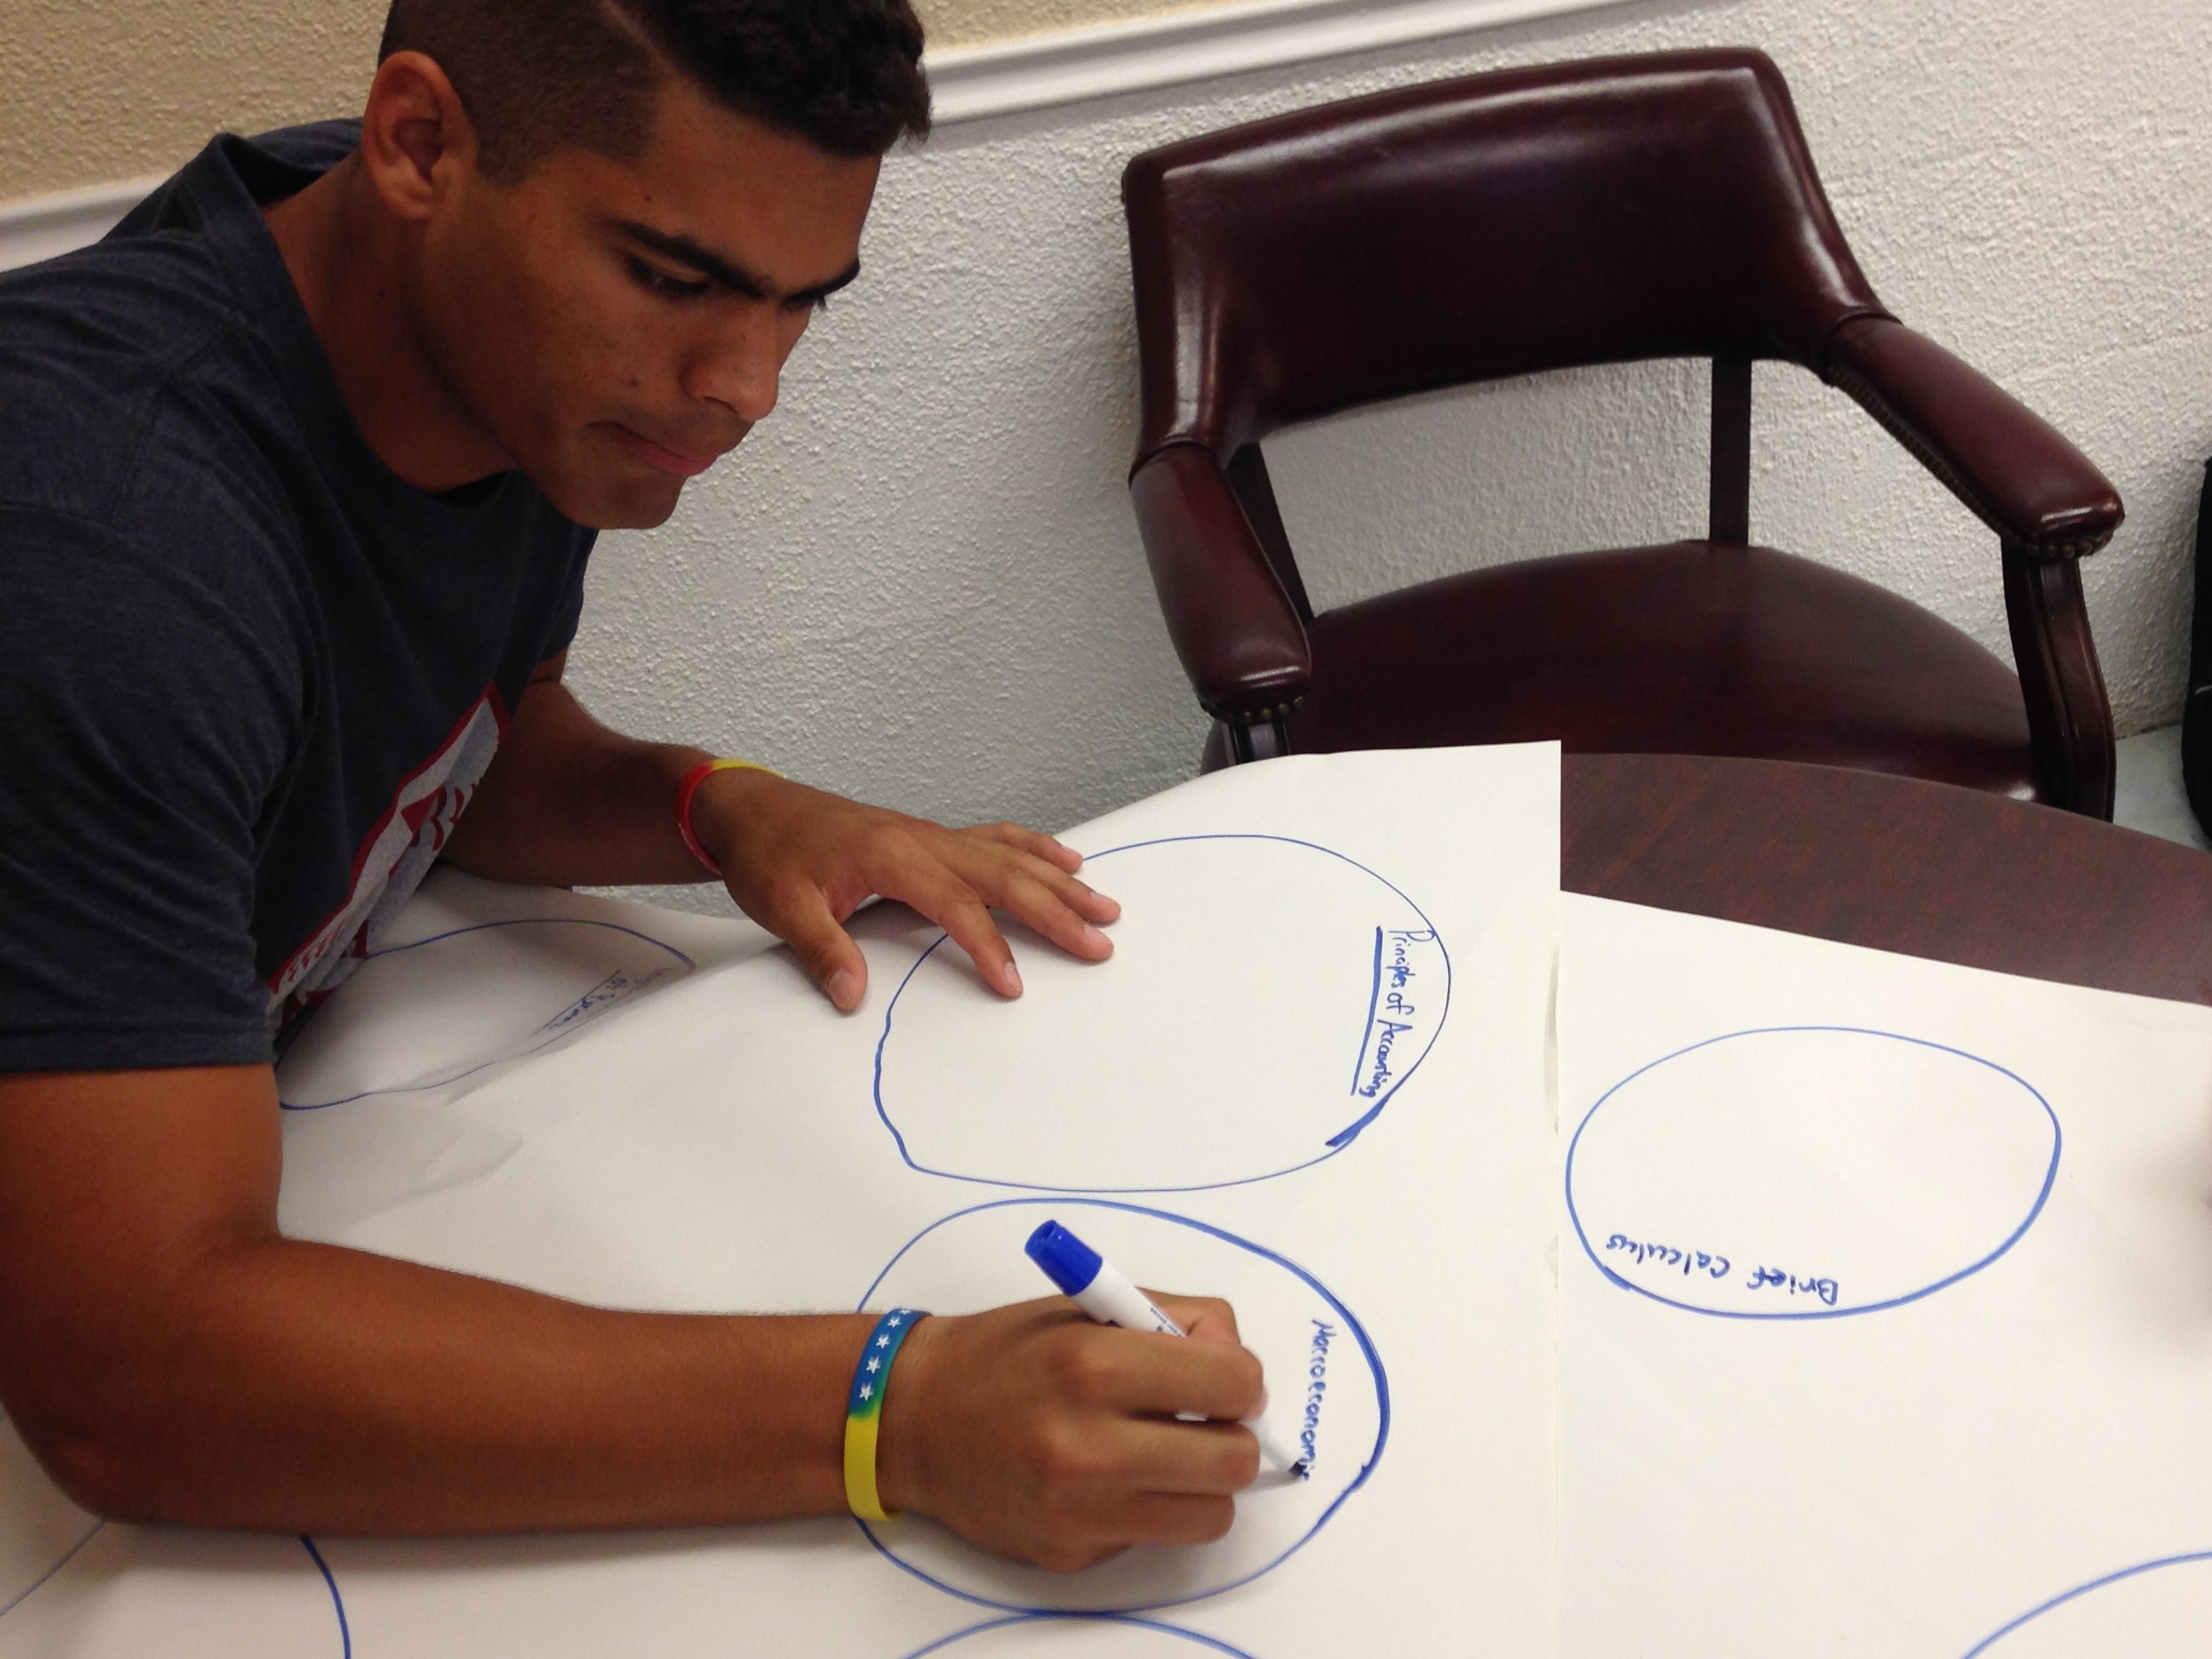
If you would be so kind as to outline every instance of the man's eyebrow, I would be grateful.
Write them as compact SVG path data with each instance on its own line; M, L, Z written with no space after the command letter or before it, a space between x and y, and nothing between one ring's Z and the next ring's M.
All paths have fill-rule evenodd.
M723 286L757 301L781 300L789 304L811 304L848 285L857 278L861 266L857 258L842 271L826 281L788 294L779 294L772 283L687 237L632 222L620 221L615 228L641 246L687 265Z

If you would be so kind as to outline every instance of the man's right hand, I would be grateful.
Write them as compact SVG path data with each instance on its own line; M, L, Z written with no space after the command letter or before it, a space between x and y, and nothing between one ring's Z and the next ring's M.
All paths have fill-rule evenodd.
M929 1515L976 1547L1066 1572L1093 1565L1138 1543L1192 1544L1219 1539L1234 1522L1233 1494L1254 1482L1260 1465L1257 1441L1241 1422L1257 1414L1265 1400L1260 1361L1239 1344L1233 1311L1221 1301L1154 1297L1189 1334L1186 1339L1097 1325L1063 1297L1051 1297L965 1316L934 1316L917 1325L901 1352L885 1398L878 1488L887 1507Z

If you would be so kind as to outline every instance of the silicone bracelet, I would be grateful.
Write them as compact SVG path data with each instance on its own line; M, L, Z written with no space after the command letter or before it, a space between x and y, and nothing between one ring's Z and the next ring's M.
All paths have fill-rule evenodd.
M882 1522L895 1518L881 1504L877 1484L876 1461L881 1409L893 1362L909 1332L927 1314L914 1309L896 1309L884 1315L872 1329L855 1371L848 1396L843 1447L843 1473L847 1502L853 1513L864 1521Z
M691 823L691 808L697 789L709 775L720 771L733 769L755 769L775 777L781 775L762 763L732 758L716 758L697 764L686 772L679 782L676 804L676 823L686 848L709 872L718 876L722 873L720 866L702 844Z

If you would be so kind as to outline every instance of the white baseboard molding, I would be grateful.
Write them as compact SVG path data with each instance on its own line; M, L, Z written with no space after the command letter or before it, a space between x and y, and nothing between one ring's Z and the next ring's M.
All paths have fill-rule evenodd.
M153 177L0 204L0 271L64 254L99 239L162 180Z
M1538 18L1624 3L1624 0L1248 0L1239 3L931 53L927 61L940 125L1433 39ZM0 204L0 271L58 255L99 239L160 180L143 179Z
M1620 3L1624 0L1247 0L1243 3L933 53L925 60L933 85L935 119L945 125L1394 46Z

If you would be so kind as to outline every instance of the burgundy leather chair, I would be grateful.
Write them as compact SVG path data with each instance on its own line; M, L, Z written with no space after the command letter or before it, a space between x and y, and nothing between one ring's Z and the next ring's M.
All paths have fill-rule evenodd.
M1205 766L1296 751L1559 738L1569 750L1673 751L1821 762L1962 784L2111 817L2114 732L2080 586L2078 562L2108 541L2124 514L2111 483L2051 425L1882 307L1847 247L1820 188L1778 70L1756 51L1709 51L1583 62L1442 82L1303 111L1144 153L1125 172L1141 366L1141 428L1130 489L1169 631L1204 708L1217 719ZM1317 614L1309 603L1272 489L1260 442L1284 425L1424 390L1577 364L1702 356L1714 360L1710 526L1704 539L1528 561L1455 575ZM1748 540L1752 362L1797 362L1855 398L1996 533L2018 676L1960 630L1868 581Z

